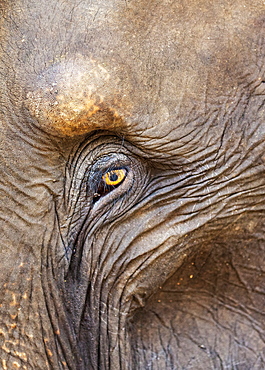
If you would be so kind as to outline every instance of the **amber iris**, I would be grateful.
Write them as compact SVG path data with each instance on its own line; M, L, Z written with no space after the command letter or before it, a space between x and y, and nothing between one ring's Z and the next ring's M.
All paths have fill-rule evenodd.
M124 179L126 175L126 170L124 169L114 169L110 171L109 171L102 176L102 178L105 184L111 186L116 186L120 184Z

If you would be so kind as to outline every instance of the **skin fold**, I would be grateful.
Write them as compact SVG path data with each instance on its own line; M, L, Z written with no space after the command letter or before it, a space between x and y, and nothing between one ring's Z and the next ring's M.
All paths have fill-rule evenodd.
M0 368L4 370L19 369L83 370L194 369L265 369L265 364L265 239L265 140L265 4L263 0L107 0L0 0L0 231Z

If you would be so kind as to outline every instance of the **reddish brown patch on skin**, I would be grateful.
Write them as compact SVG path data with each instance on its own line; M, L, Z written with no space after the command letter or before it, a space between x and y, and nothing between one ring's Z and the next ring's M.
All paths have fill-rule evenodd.
M119 81L104 68L94 61L90 61L74 62L70 61L54 66L43 75L39 82L40 87L32 91L28 92L25 104L33 116L38 119L41 127L49 131L55 131L58 135L68 136L81 135L97 129L115 129L122 125L123 117L129 114L129 104L126 96L119 87Z

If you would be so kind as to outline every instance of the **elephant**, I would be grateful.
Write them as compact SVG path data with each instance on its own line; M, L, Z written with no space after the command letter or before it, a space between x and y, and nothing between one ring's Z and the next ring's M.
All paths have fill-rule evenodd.
M0 270L0 369L51 370L235 369L242 370L265 368L265 101L265 2L259 0L0 0L0 79L1 83L0 110L1 139L0 144L0 227L1 231Z

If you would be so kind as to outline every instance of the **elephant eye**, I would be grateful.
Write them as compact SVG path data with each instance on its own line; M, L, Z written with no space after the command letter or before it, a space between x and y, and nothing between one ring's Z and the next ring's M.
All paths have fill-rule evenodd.
M100 197L105 195L116 188L117 187L123 182L127 175L127 170L123 168L118 168L120 169L113 169L108 171L102 175L101 179L96 192L94 195L94 202L98 200Z
M126 176L126 170L124 169L115 169L105 173L102 177L102 179L105 184L109 186L116 186L122 183Z

